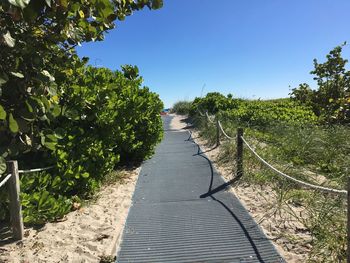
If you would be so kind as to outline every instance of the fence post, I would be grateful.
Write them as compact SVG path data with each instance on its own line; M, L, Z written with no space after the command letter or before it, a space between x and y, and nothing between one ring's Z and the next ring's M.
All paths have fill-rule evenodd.
M347 263L350 263L350 177L348 177L347 186Z
M220 144L220 134L219 121L217 115L216 118L216 145L219 146Z
M22 214L20 199L20 185L18 169L18 165L17 161L9 161L10 171L12 175L8 181L9 197L10 205L9 203L10 208L11 226L12 224L13 235L16 240L20 240L23 239L23 231L24 233Z
M237 177L241 177L243 174L243 141L241 137L242 135L243 137L243 128L238 128L237 131L237 148L236 165L237 169L236 171L236 175Z

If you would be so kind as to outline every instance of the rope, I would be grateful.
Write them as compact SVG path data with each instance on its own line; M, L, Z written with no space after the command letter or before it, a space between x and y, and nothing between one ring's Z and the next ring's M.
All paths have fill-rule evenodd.
M200 116L204 117L206 115L204 114L198 109L197 110L200 115Z
M55 167L56 166L50 166L48 167L43 168L39 168L24 170L18 170L18 173L29 173L38 172L51 169Z
M271 169L280 175L288 179L304 186L310 188L326 192L333 193L343 194L347 194L347 191L345 190L340 190L331 188L327 188L322 186L312 184L299 180L288 175L282 172L275 168L266 161L259 155L255 152L255 151L247 142L243 137L243 136L240 137L246 145L257 158Z
M227 135L222 126L220 121L218 121L219 129L220 127L221 131L224 135L224 136L230 140L234 140L236 138L231 137L228 135Z
M12 175L13 174L8 174L2 182L0 182L0 187L1 187L9 180Z
M213 119L212 121L210 117L210 115L209 117L207 110L206 113L205 113L207 117L207 119L208 119L210 123L214 123Z

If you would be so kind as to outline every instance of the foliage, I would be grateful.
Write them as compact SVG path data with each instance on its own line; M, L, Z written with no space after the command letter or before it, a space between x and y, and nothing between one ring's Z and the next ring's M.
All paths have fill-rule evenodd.
M243 100L239 102L236 108L224 111L219 114L221 118L229 119L240 124L244 127L256 126L260 129L279 124L296 124L301 125L309 123L316 123L317 118L309 108L285 99L281 100L273 100L269 101L255 100Z
M192 105L190 113L192 116L196 115L198 110L205 112L206 111L210 114L215 114L220 111L231 109L237 107L237 102L238 104L239 99L233 99L232 95L230 93L227 97L223 95L218 92L212 92L207 94L204 98L195 98L192 104Z
M315 58L314 63L314 70L310 73L316 76L313 79L317 81L318 89L313 91L306 83L302 84L297 88L293 89L290 96L295 100L301 103L312 107L316 115L320 116L327 123L350 123L350 71L345 68L348 60L342 58L341 54L343 45L335 47L327 56L327 61L323 63L319 63Z
M36 154L35 159L47 159L57 164L57 169L30 177L26 175L21 179L23 196L22 197L25 217L25 222L40 222L62 216L69 209L70 197L75 195L86 198L98 187L101 180L109 172L121 161L140 161L152 154L155 144L160 140L162 133L162 125L159 113L163 107L158 95L151 92L145 87L141 88L142 78L135 74L131 76L128 71L138 72L138 68L129 66L124 67L124 72L116 72L103 68L94 68L89 66L76 69L75 79L71 81L72 85L67 89L64 98L66 103L60 108L64 116L58 116L57 122L51 122L51 129L55 131L56 137L50 141L49 153ZM19 157L21 167L33 165L27 153ZM45 204L45 209L39 208L41 204ZM28 177L34 179L28 181Z
M178 114L182 115L186 115L189 114L191 108L192 102L186 101L177 101L173 106L171 111Z
M1 2L0 9L0 127L0 157L13 160L24 153L44 152L54 149L56 142L59 137L51 127L58 117L70 113L68 110L64 113L60 110L65 101L66 88L71 85L70 81L76 68L82 67L88 59L79 60L73 48L80 42L102 40L106 31L113 28L115 19L122 20L133 12L147 6L151 9L156 9L162 7L162 0L151 0L135 1L131 0L121 1L96 0L92 1L51 1L10 0ZM7 147L10 141L11 147Z
M24 213L26 222L41 222L62 216L70 207L71 197L75 195L88 196L97 188L102 177L121 161L140 160L147 157L152 153L155 143L159 141L162 132L159 114L162 104L158 96L141 86L142 78L138 76L138 68L130 66L123 66L123 72L113 72L107 69L98 69L86 66L88 58L79 58L76 53L74 47L82 42L103 40L105 32L115 27L115 20L122 20L133 12L147 6L150 10L162 7L162 0L138 0L112 1L104 0L82 1L55 1L5 0L0 3L0 177L6 171L5 161L11 159L19 160L21 168L41 167L53 164L58 167L54 170L33 176L35 180L31 181L21 178ZM2 188L0 192L0 219L7 216L6 199L6 191ZM42 184L39 178L46 178Z

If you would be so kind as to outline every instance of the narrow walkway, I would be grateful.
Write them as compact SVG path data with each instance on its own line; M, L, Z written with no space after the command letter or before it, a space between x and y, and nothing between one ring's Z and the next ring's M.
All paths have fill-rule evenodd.
M164 122L165 135L153 158L143 164L133 198L133 204L129 212L123 235L121 247L117 257L117 262L235 262L239 263L262 262L276 263L284 261L264 235L237 198L231 193L224 190L212 194L208 193L226 183L213 167L210 161L200 150L199 146L195 144L187 131L170 131L169 124L171 117L167 116L163 118Z

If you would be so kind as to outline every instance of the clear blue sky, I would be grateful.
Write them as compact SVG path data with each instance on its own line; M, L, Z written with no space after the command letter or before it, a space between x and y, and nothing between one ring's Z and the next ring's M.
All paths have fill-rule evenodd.
M231 93L235 96L246 98L272 98L287 97L290 89L304 82L314 85L310 72L313 68L313 58L325 61L325 55L334 47L346 41L350 42L350 0L189 0L164 0L164 7L156 11L141 10L135 13L124 21L118 23L117 28L109 32L103 42L85 43L77 49L79 56L90 56L90 64L119 70L120 65L127 64L137 65L144 80L144 84L159 94L166 107L170 107L176 101L185 99L189 100L201 95L202 88L205 83L203 95L211 91L218 91L224 94ZM344 48L343 56L350 59L350 45Z

